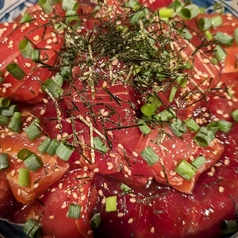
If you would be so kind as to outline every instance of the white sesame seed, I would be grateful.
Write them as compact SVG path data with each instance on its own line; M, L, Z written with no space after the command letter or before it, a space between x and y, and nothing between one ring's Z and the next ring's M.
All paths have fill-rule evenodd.
M220 193L223 193L224 191L224 187L220 186L219 185L219 189L218 187Z
M128 221L128 225L129 224L133 223L134 219L132 218L131 217Z

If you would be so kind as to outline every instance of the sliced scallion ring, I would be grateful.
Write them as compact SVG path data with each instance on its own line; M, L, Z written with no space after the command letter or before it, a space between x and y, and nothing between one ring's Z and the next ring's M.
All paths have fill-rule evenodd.
M21 186L28 187L30 184L30 173L29 169L25 168L21 168L19 169L18 178L18 184Z
M96 228L100 225L101 220L101 216L100 213L95 213L91 219L90 220L90 225L93 226L91 227L95 229Z
M231 114L232 117L234 121L238 121L238 109L236 109L232 111Z
M198 21L198 28L202 31L208 30L211 26L212 25L211 20L210 18L200 18Z
M222 32L218 32L214 35L214 39L220 44L223 44L227 46L231 46L233 44L234 40L235 39L231 36Z
M61 159L65 161L68 161L70 157L74 151L74 148L66 145L65 143L61 141L59 145L56 149L55 154Z
M20 23L23 23L28 22L32 20L32 16L28 13L25 13L20 20Z
M9 118L0 114L0 125L6 126L6 124L7 126L9 122Z
M28 39L24 39L20 41L18 47L20 51L25 58L31 58L32 54L32 52L34 49L31 43Z
M11 64L7 65L6 70L17 80L22 80L26 75L26 74L17 63L13 62L15 63L9 63Z
M153 147L148 146L140 153L143 158L148 164L150 166L154 165L159 159L158 155L156 154L152 148Z
M5 169L9 168L10 164L9 165L8 155L5 153L0 153L0 172L1 170L5 170Z
M180 137L187 131L185 126L183 122L178 118L175 119L171 122L169 126L171 130L175 135L176 137Z
M23 162L24 164L29 170L34 171L38 170L39 169L43 166L43 164L40 158L41 157L39 157L34 153L31 154L31 155L26 158Z
M19 112L14 112L13 116L11 117L9 122L8 125L8 129L12 130L10 131L18 132L20 131L22 124L21 117L21 113Z
M101 152L106 153L108 150L109 149L105 143L98 137L94 137L93 140L93 142L95 149Z
M117 210L117 195L113 195L113 196L106 197L106 199L105 208L106 212L113 212Z
M8 107L10 104L10 99L9 98L1 97L0 98L0 108L3 107Z
M38 147L38 151L42 152L40 153L43 154L47 151L47 149L49 146L51 142L51 139L47 137Z
M223 23L221 16L217 15L219 16L215 16L211 18L211 23L213 28L215 28L221 26Z
M220 62L221 62L226 59L227 55L227 54L220 45L216 45L215 49L214 47L214 52L216 59Z
M187 161L183 159L183 160L180 161L175 169L176 173L177 173L186 180L188 181L192 179L195 175L197 171L197 169L191 164Z
M225 9L224 8L223 4L219 3L215 3L213 6L213 9L214 13L224 14Z
M212 141L215 137L215 136L214 132L210 130L205 127L200 127L199 131L196 134L194 138L195 142L200 146L203 147L207 147Z
M52 156L54 155L56 150L60 143L57 139L53 139L53 141L52 139L47 149L46 150L47 153Z
M69 204L68 208L67 217L71 218L76 219L80 218L81 210L81 206L77 204Z
M188 5L184 7L180 10L180 13L181 17L185 19L186 20L188 20L196 17L200 12L200 10L198 6L194 4L189 4L191 5Z
M200 128L200 126L196 123L197 122L193 120L195 119L189 118L184 121L184 122L188 129L193 133L199 130Z
M42 227L36 219L31 218L24 224L23 229L23 230L29 237L33 238L37 238L40 237L40 236L42 232Z
M139 128L141 132L145 135L149 134L151 131L150 127L148 126L144 120L140 119L138 122Z
M44 83L43 81L42 89L47 93L51 93L54 98L60 98L63 94L64 90L55 82L51 79L47 79Z
M168 8L162 7L164 8L161 8L158 10L159 14L160 17L163 18L173 18L175 16L175 12L173 8Z
M26 148L22 148L22 149L18 151L17 156L17 158L24 161L26 159L30 156L33 152Z
M198 169L203 165L206 163L206 158L203 156L199 156L197 157L192 161L192 165Z
M49 0L39 0L38 3L41 7L43 11L47 14L49 14L53 12L53 8L51 4L51 1Z

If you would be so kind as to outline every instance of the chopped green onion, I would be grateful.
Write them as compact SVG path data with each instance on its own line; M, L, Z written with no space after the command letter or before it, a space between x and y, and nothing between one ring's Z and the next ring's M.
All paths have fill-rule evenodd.
M0 107L8 107L10 104L10 99L4 97L0 97Z
M223 14L225 10L223 5L220 3L215 3L213 6L213 11L216 13Z
M54 82L56 82L59 86L60 87L64 86L63 85L64 80L61 74L57 73L54 78Z
M184 68L185 69L187 69L188 70L193 68L193 66L192 62L187 61L186 63L185 61Z
M4 170L8 168L9 168L10 165L8 159L8 155L5 153L0 153L0 171L3 170Z
M218 63L218 62L217 58L213 57L211 59L211 63L215 65L219 64Z
M106 153L108 150L108 148L106 144L98 137L94 137L93 140L93 142L95 149L101 152Z
M105 208L106 212L113 212L117 210L117 196L116 195L107 197L106 198Z
M175 97L176 93L178 89L176 86L172 86L171 89L169 97L169 102L172 103Z
M21 186L28 187L30 184L30 171L26 168L21 168L19 169L18 180L18 184Z
M143 8L138 11L134 13L136 14L132 15L132 17L130 18L130 22L133 26L134 25L138 24L139 21L145 19L146 19L146 18L149 14L150 12L148 8Z
M181 160L175 169L176 173L177 173L186 180L188 181L192 179L196 173L197 171L197 169L191 164L185 160L183 160L185 159Z
M223 44L227 46L231 46L233 44L234 40L235 39L231 36L225 33L221 32L217 32L214 36L214 38L218 43Z
M61 159L65 161L68 161L70 157L74 151L74 148L72 147L67 146L64 142L61 141L55 152L56 155Z
M185 39L190 40L191 40L193 36L188 30L189 29L183 28L180 32L180 33Z
M173 10L177 13L180 12L184 5L184 3L178 0L174 0L169 6L169 8L175 9Z
M238 44L238 29L237 27L234 31L234 36L236 44Z
M2 109L1 111L1 115L9 117L9 116L13 116L14 113L17 112L18 108L17 105L13 104L11 105L10 105L7 107Z
M25 13L20 20L20 23L23 23L28 22L32 20L32 16L28 13Z
M41 236L42 231L42 227L37 220L36 220L32 218L31 218L24 224L23 229L23 230L29 237L33 238L37 238Z
M24 39L20 41L18 47L22 54L25 58L31 58L32 54L32 52L34 49L31 43L28 39Z
M47 137L38 147L38 151L42 152L40 153L43 154L47 151L47 149L49 146L51 142L51 139Z
M154 118L158 121L167 122L174 118L175 118L176 115L174 111L170 109L166 109L161 112L155 115Z
M211 41L213 39L213 35L212 34L209 30L205 30L204 34L207 39L207 40Z
M66 11L70 10L71 11L77 11L79 6L78 2L75 0L63 0L62 3L62 8Z
M220 227L221 227L222 234L224 234L224 235L236 233L238 230L238 225L236 220L223 220L221 223Z
M162 7L164 8L161 8L157 11L159 11L159 16L162 18L173 18L175 16L175 12L173 8L168 8Z
M140 153L141 155L145 160L148 164L150 166L151 166L156 163L159 159L159 157L158 156L150 146L148 146Z
M41 136L42 132L38 125L39 121L40 120L35 119L28 127L24 128L25 133L26 131L27 137L30 138L28 139L32 141Z
M54 98L60 98L63 94L64 90L55 82L51 79L47 79L44 83L43 81L42 89L47 93L50 92Z
M52 139L46 151L49 155L53 156L54 155L56 150L60 143L57 139L53 139L53 141Z
M3 83L5 79L4 78L0 76L0 84L2 84Z
M126 193L130 192L131 190L131 188L125 184L123 183L120 184L120 189L124 191Z
M147 101L141 108L141 112L148 117L152 116L160 105L161 105L161 101L157 98L159 97L154 96L150 96Z
M101 220L101 216L100 213L95 213L91 219L90 220L90 225L93 226L91 227L95 229L96 228L100 225Z
M63 66L65 67L61 67L60 72L60 74L63 78L65 80L69 79L69 78L71 74L71 67L69 66Z
M0 116L0 125L6 126L7 125L9 121L8 117L1 115Z
M227 54L223 49L221 46L217 45L216 46L214 49L214 52L216 59L220 62L224 60L226 58Z
M15 63L9 63L11 64L7 65L6 70L17 80L21 80L25 77L26 73L21 69L19 65L14 62Z
M238 109L236 109L232 111L231 114L232 117L234 121L238 121Z
M37 170L43 166L43 164L40 158L34 153L33 153L25 159L23 163L24 163L24 164L28 169L32 171L36 171Z
M205 13L206 12L206 8L204 7L199 7L200 13Z
M44 12L44 13L48 14L52 13L53 9L53 8L51 4L50 0L39 0L38 3L41 7Z
M189 118L184 121L184 122L188 129L193 133L199 130L200 128L200 126L193 120L195 119Z
M33 152L26 148L22 148L24 149L19 150L17 154L17 158L23 160L23 161L27 159L29 156L33 154Z
M9 122L8 125L8 129L9 129L15 132L19 132L21 128L22 124L21 117L21 113L19 112L14 112L13 116L11 117Z
M69 204L68 208L67 217L71 218L76 219L80 218L81 210L81 206L77 204Z
M198 21L198 28L202 31L208 30L211 26L212 25L211 20L210 18L200 18Z
M66 24L71 26L73 28L71 29L77 30L80 25L81 25L81 21L78 16L78 13L76 11L72 11L68 10L66 13Z
M185 133L186 133L186 128L183 122L178 118L175 119L171 122L169 126L171 130L175 135L175 136L180 137Z
M139 128L141 132L145 135L149 134L151 131L151 130L144 120L140 119L138 122Z
M141 5L138 1L134 0L128 0L130 1L125 1L124 4L125 7L129 8L133 11L135 12L139 10L141 7Z
M223 23L221 16L215 16L211 18L211 23L213 28L215 28L221 26Z
M176 79L177 83L181 86L179 87L186 87L187 83L187 78L181 75L177 77Z
M232 127L232 123L228 121L224 120L220 120L218 121L219 129L219 130L225 133L229 133L229 131L230 131Z
M208 130L212 131L215 135L219 129L219 123L217 121L213 121L211 122L206 126Z
M31 53L31 60L34 62L38 61L40 56L40 54L39 50L35 49L33 49Z
M182 8L180 12L181 17L187 20L194 18L200 13L200 10L198 6L194 4L189 4L191 5L188 5Z
M197 157L192 161L192 165L198 169L203 165L206 163L206 158L203 156L199 156Z
M205 147L207 147L215 137L215 134L210 130L205 127L200 127L199 131L196 134L194 138L195 142L200 146Z

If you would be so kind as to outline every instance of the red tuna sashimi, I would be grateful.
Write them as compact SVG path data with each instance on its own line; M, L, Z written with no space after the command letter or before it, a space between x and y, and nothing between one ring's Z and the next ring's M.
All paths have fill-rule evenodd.
M129 191L125 192L122 188L120 183L114 182L98 176L95 181L98 191L100 199L97 204L97 210L94 212L100 212L102 220L98 228L95 229L95 237L102 237L104 236L116 238L122 236L126 238L133 237L193 237L222 237L220 226L221 221L227 219L233 219L236 213L236 209L238 196L238 188L237 183L238 179L236 171L237 165L237 146L236 144L238 127L236 126L227 138L227 147L222 157L215 165L212 170L202 174L197 183L192 195L185 195L170 189L153 184L145 189L140 190L131 186ZM113 195L117 196L117 204L116 211L108 212L105 211L105 199Z

